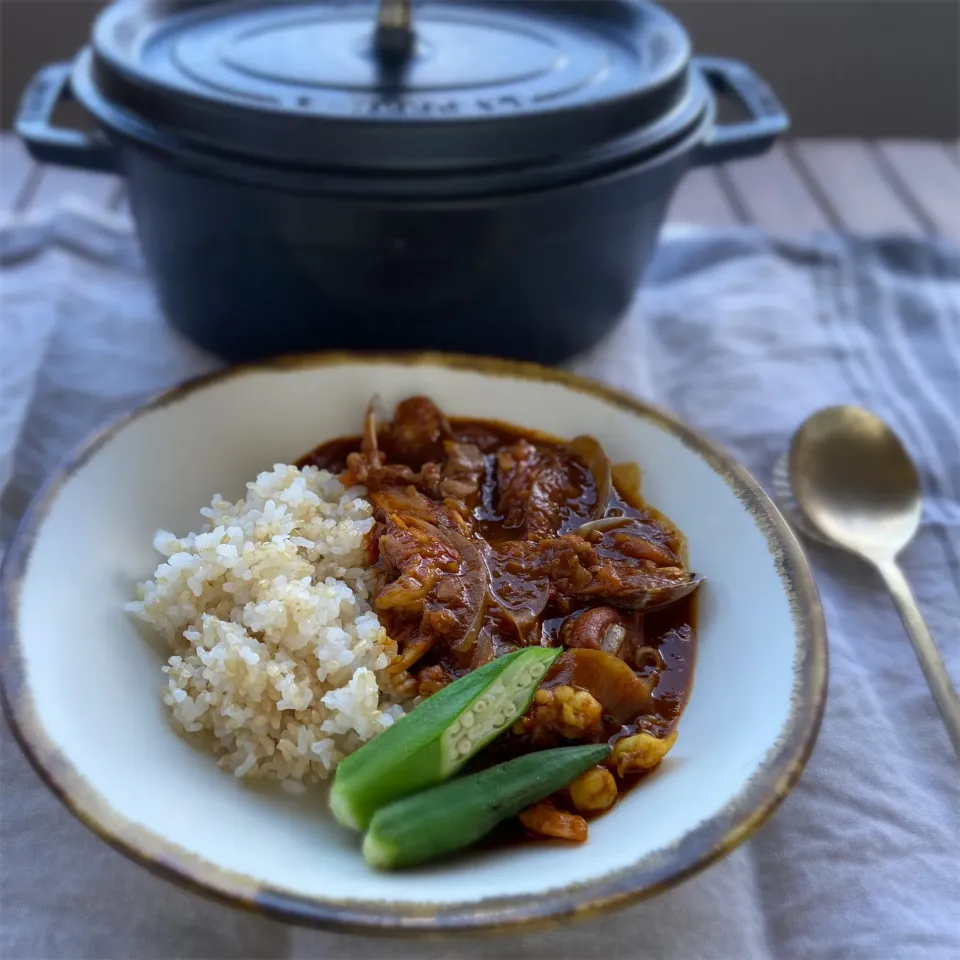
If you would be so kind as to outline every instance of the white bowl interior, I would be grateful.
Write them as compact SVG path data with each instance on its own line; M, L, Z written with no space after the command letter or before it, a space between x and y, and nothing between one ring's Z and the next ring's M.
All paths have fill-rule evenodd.
M665 429L601 398L551 383L466 370L353 362L338 366L242 373L212 384L137 417L113 436L63 483L40 527L22 586L18 616L27 687L48 739L117 814L219 867L306 897L343 900L447 903L523 894L594 880L672 844L727 805L755 773L784 730L790 709L797 645L790 605L767 539L726 481L701 456ZM567 437L586 431L599 437L614 461L637 461L643 469L643 494L687 533L693 569L708 577L699 605L699 651L692 697L681 721L679 742L659 772L608 815L593 823L588 844L570 848L528 846L478 854L402 875L375 872L364 865L357 840L330 820L322 793L296 799L277 790L248 789L171 730L158 698L161 656L123 609L137 581L150 575L157 561L150 542L158 527L183 533L198 526L200 509L214 493L240 498L246 481L276 462L289 462L326 438L357 432L364 407L373 390L391 404L413 393L429 393L447 413L505 420Z

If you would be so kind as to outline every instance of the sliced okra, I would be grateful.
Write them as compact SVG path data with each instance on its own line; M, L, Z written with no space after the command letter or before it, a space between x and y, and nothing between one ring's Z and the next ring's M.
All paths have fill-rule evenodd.
M497 659L469 673L434 694L371 741L339 763L328 802L335 817L343 825L360 830L365 829L378 809L392 802L436 785L458 771L471 757L504 731L527 709L543 676L562 651L558 649L529 647Z
M607 744L565 747L531 753L473 775L462 777L383 807L374 816L363 844L363 856L370 865L381 868L398 868L423 862L469 846L491 831L497 824L567 785L586 770L606 759L611 751Z

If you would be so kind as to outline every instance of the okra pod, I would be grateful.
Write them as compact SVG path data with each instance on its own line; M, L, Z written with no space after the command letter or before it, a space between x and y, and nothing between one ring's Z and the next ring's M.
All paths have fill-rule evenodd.
M601 744L553 749L528 754L470 776L462 777L386 806L375 814L363 844L363 857L372 866L386 868L410 866L469 846L491 831L498 823L564 787L586 770L606 759L610 752L609 746Z
M341 824L361 831L366 828L377 810L391 802L436 785L458 771L471 757L510 726L527 709L544 674L561 653L560 649L530 647L493 660L437 692L370 742L339 763L328 802L335 817Z

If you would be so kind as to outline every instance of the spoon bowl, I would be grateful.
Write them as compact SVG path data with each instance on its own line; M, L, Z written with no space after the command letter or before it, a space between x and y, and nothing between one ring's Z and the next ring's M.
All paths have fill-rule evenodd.
M836 406L820 411L805 422L793 438L789 455L789 468L794 494L808 522L822 535L839 546L872 560L895 557L911 540L919 527L922 508L922 498L919 474L897 435L875 414L855 406Z

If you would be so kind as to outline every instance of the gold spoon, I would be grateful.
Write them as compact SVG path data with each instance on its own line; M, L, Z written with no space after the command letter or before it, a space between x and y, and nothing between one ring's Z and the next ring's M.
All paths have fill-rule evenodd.
M820 539L861 557L876 568L890 590L957 755L960 760L960 700L897 559L918 530L923 505L918 472L897 436L883 421L869 411L851 405L823 409L806 420L792 439L787 466L793 496L804 521Z

